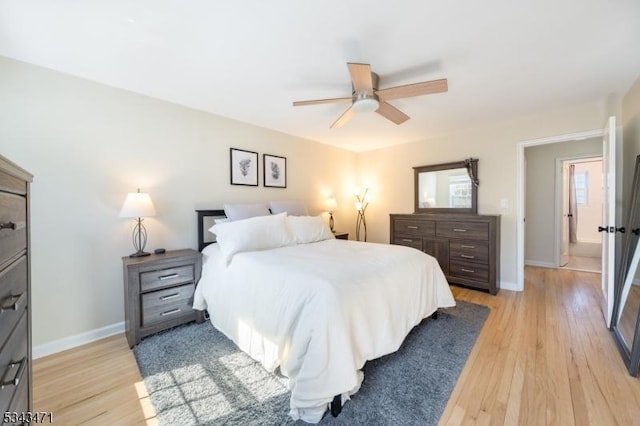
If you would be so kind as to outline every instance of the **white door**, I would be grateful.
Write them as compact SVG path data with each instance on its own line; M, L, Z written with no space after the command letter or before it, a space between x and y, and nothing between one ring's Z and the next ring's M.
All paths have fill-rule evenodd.
M615 224L616 192L615 188L616 174L616 137L615 139L616 126L615 117L610 116L604 130L603 147L603 198L602 221L601 236L602 234L602 290L603 294L602 309L607 327L610 327L613 307L614 295L615 240L616 234Z
M569 180L569 163L565 161L561 165L562 181L562 205L561 210L562 214L561 229L561 245L560 266L562 267L568 264L569 258Z

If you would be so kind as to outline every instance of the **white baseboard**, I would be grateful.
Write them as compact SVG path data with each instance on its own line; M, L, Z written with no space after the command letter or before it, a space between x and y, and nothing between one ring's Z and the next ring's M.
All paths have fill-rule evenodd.
M125 332L124 322L120 322L115 324L110 325L71 336L66 337L39 345L33 347L32 352L33 358L35 359L50 355L79 346L114 335Z
M512 282L501 281L500 284L500 290L520 291L523 291L518 289L516 283Z
M532 266L550 268L555 268L557 267L554 263L550 262L537 261L533 260L525 260L525 265Z

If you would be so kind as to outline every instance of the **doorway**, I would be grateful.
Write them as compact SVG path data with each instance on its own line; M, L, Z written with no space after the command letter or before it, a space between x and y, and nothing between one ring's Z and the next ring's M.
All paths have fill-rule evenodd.
M574 270L600 273L602 262L602 240L598 228L602 223L602 183L603 165L601 156L595 157L583 157L561 158L556 159L556 192L557 196L556 215L560 222L557 228L556 239L558 248L556 262L557 267Z
M517 148L517 167L516 182L517 188L516 195L517 199L516 204L516 245L517 249L516 268L516 284L514 290L519 291L524 290L525 241L526 240L525 229L525 197L527 192L525 186L528 183L526 179L526 174L527 168L525 158L525 150L531 147L568 141L583 140L589 138L602 137L604 133L602 129L593 130L575 133L519 142Z

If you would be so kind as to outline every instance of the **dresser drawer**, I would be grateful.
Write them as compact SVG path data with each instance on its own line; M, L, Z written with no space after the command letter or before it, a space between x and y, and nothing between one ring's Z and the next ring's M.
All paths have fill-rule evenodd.
M489 258L488 242L478 241L450 241L450 259L458 259L464 261L476 263L487 263Z
M5 386L0 389L0 411L3 413L7 410L20 383L20 379L27 377L26 373L28 369L27 348L27 315L25 310L17 325L5 343L0 354L0 378L3 380L11 380L18 379L11 384Z
M170 320L183 315L192 313L193 296L195 289L195 284L190 284L167 289L144 294L142 296L142 325L146 326Z
M195 277L194 267L193 263L188 265L146 272L142 272L140 275L141 291L149 291L155 289L194 281Z
M410 237L396 236L392 244L405 246L415 248L421 251L423 247L422 238L416 237Z
M2 265L10 259L14 257L18 254L26 250L27 240L26 213L26 198L22 196L0 192L0 229L0 259L0 265Z
M464 261L450 259L450 263L449 274L453 276L486 282L489 277L489 269L487 264L479 264L471 263Z
M443 238L462 239L468 239L489 240L489 223L469 222L459 222L443 221L437 223L436 230L436 235Z
M435 222L431 221L418 221L402 219L395 219L394 224L394 231L396 234L416 236L424 236L431 237L435 235Z
M4 342L17 322L24 310L27 303L27 272L28 264L26 256L23 256L0 273L0 345Z

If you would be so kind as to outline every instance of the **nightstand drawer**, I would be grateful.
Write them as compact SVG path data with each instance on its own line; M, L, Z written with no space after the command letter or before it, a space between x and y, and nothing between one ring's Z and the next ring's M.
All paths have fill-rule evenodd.
M148 293L142 295L142 325L146 326L170 320L176 317L192 313L193 296L195 289L195 284L181 286Z
M142 272L140 275L141 291L145 292L155 289L194 281L195 276L194 269L194 265L186 265L177 267L146 272Z

